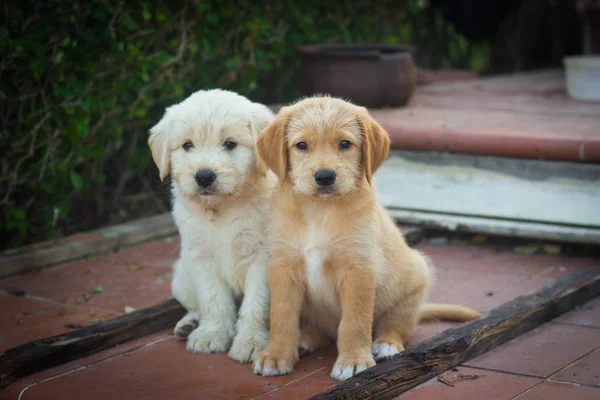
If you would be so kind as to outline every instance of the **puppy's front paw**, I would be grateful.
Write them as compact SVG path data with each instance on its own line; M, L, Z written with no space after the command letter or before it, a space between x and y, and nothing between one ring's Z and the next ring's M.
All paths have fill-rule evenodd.
M187 350L194 353L209 353L226 352L229 348L231 344L231 340L228 334L227 330L215 330L205 329L202 325L191 332L191 333L188 337L187 346Z
M380 360L387 359L399 353L405 349L402 346L398 347L397 345L388 343L381 342L373 343L372 350L373 355L376 360Z
M236 336L229 352L229 357L234 360L243 363L247 363L253 361L256 355L260 352L265 349L268 343L268 332L262 331L252 332L240 331Z
M179 320L174 329L174 333L177 338L182 339L186 339L190 334L193 330L197 328L199 324L198 320L193 313L188 313L180 320Z
M294 365L298 360L297 349L296 353L290 352L289 353L270 350L268 346L264 351L258 353L255 357L253 368L254 373L265 376L271 376L284 375L292 372Z
M366 349L355 354L340 353L332 370L331 376L332 378L340 381L344 381L356 374L367 369L368 368L375 365L375 361L371 353L371 349Z

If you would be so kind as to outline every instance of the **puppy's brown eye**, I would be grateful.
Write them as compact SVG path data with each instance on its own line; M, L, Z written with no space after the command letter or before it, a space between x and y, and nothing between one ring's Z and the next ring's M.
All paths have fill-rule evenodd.
M350 147L352 143L346 140L342 140L339 145L341 149L346 149Z
M296 144L296 148L300 150L307 150L308 147L306 142L299 142Z
M225 148L229 150L232 150L237 147L237 143L229 140L224 143Z
M193 143L188 141L189 142L185 142L182 147L186 151L190 151L193 147L194 149L194 147Z

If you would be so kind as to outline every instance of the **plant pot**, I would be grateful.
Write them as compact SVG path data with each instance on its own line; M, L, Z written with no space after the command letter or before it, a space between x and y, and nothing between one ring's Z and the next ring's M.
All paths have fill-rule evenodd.
M303 95L326 94L347 99L359 105L371 108L386 107L397 107L406 105L412 96L416 82L416 77L412 54L414 47L407 45L368 45L347 44L343 45L314 45L300 46L298 50L302 54L303 60L301 90Z
M573 98L579 100L600 101L600 56L585 55L587 56L580 56L564 57L564 63L566 71L567 92Z

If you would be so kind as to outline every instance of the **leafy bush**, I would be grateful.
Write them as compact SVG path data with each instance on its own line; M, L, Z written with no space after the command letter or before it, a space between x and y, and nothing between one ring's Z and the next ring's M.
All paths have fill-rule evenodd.
M219 87L231 89L266 103L292 100L298 93L294 78L300 65L295 46L306 43L356 42L413 43L421 47L417 59L422 66L481 66L481 53L437 16L428 11L426 2L380 1L375 7L371 1L305 2L283 1L153 1L51 0L42 2L21 0L4 6L0 31L0 147L3 153L0 170L1 247L14 246L167 209L167 198L153 194L158 182L146 143L148 128L159 119L166 105L180 100L197 89ZM151 196L149 201L135 202L134 197Z

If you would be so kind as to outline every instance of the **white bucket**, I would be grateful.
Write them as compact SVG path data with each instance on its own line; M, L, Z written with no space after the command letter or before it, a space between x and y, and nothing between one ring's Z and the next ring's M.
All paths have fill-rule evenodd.
M600 56L575 56L573 57L565 57L563 61L566 68L566 73L567 91L572 98L579 100L585 100L600 101Z

